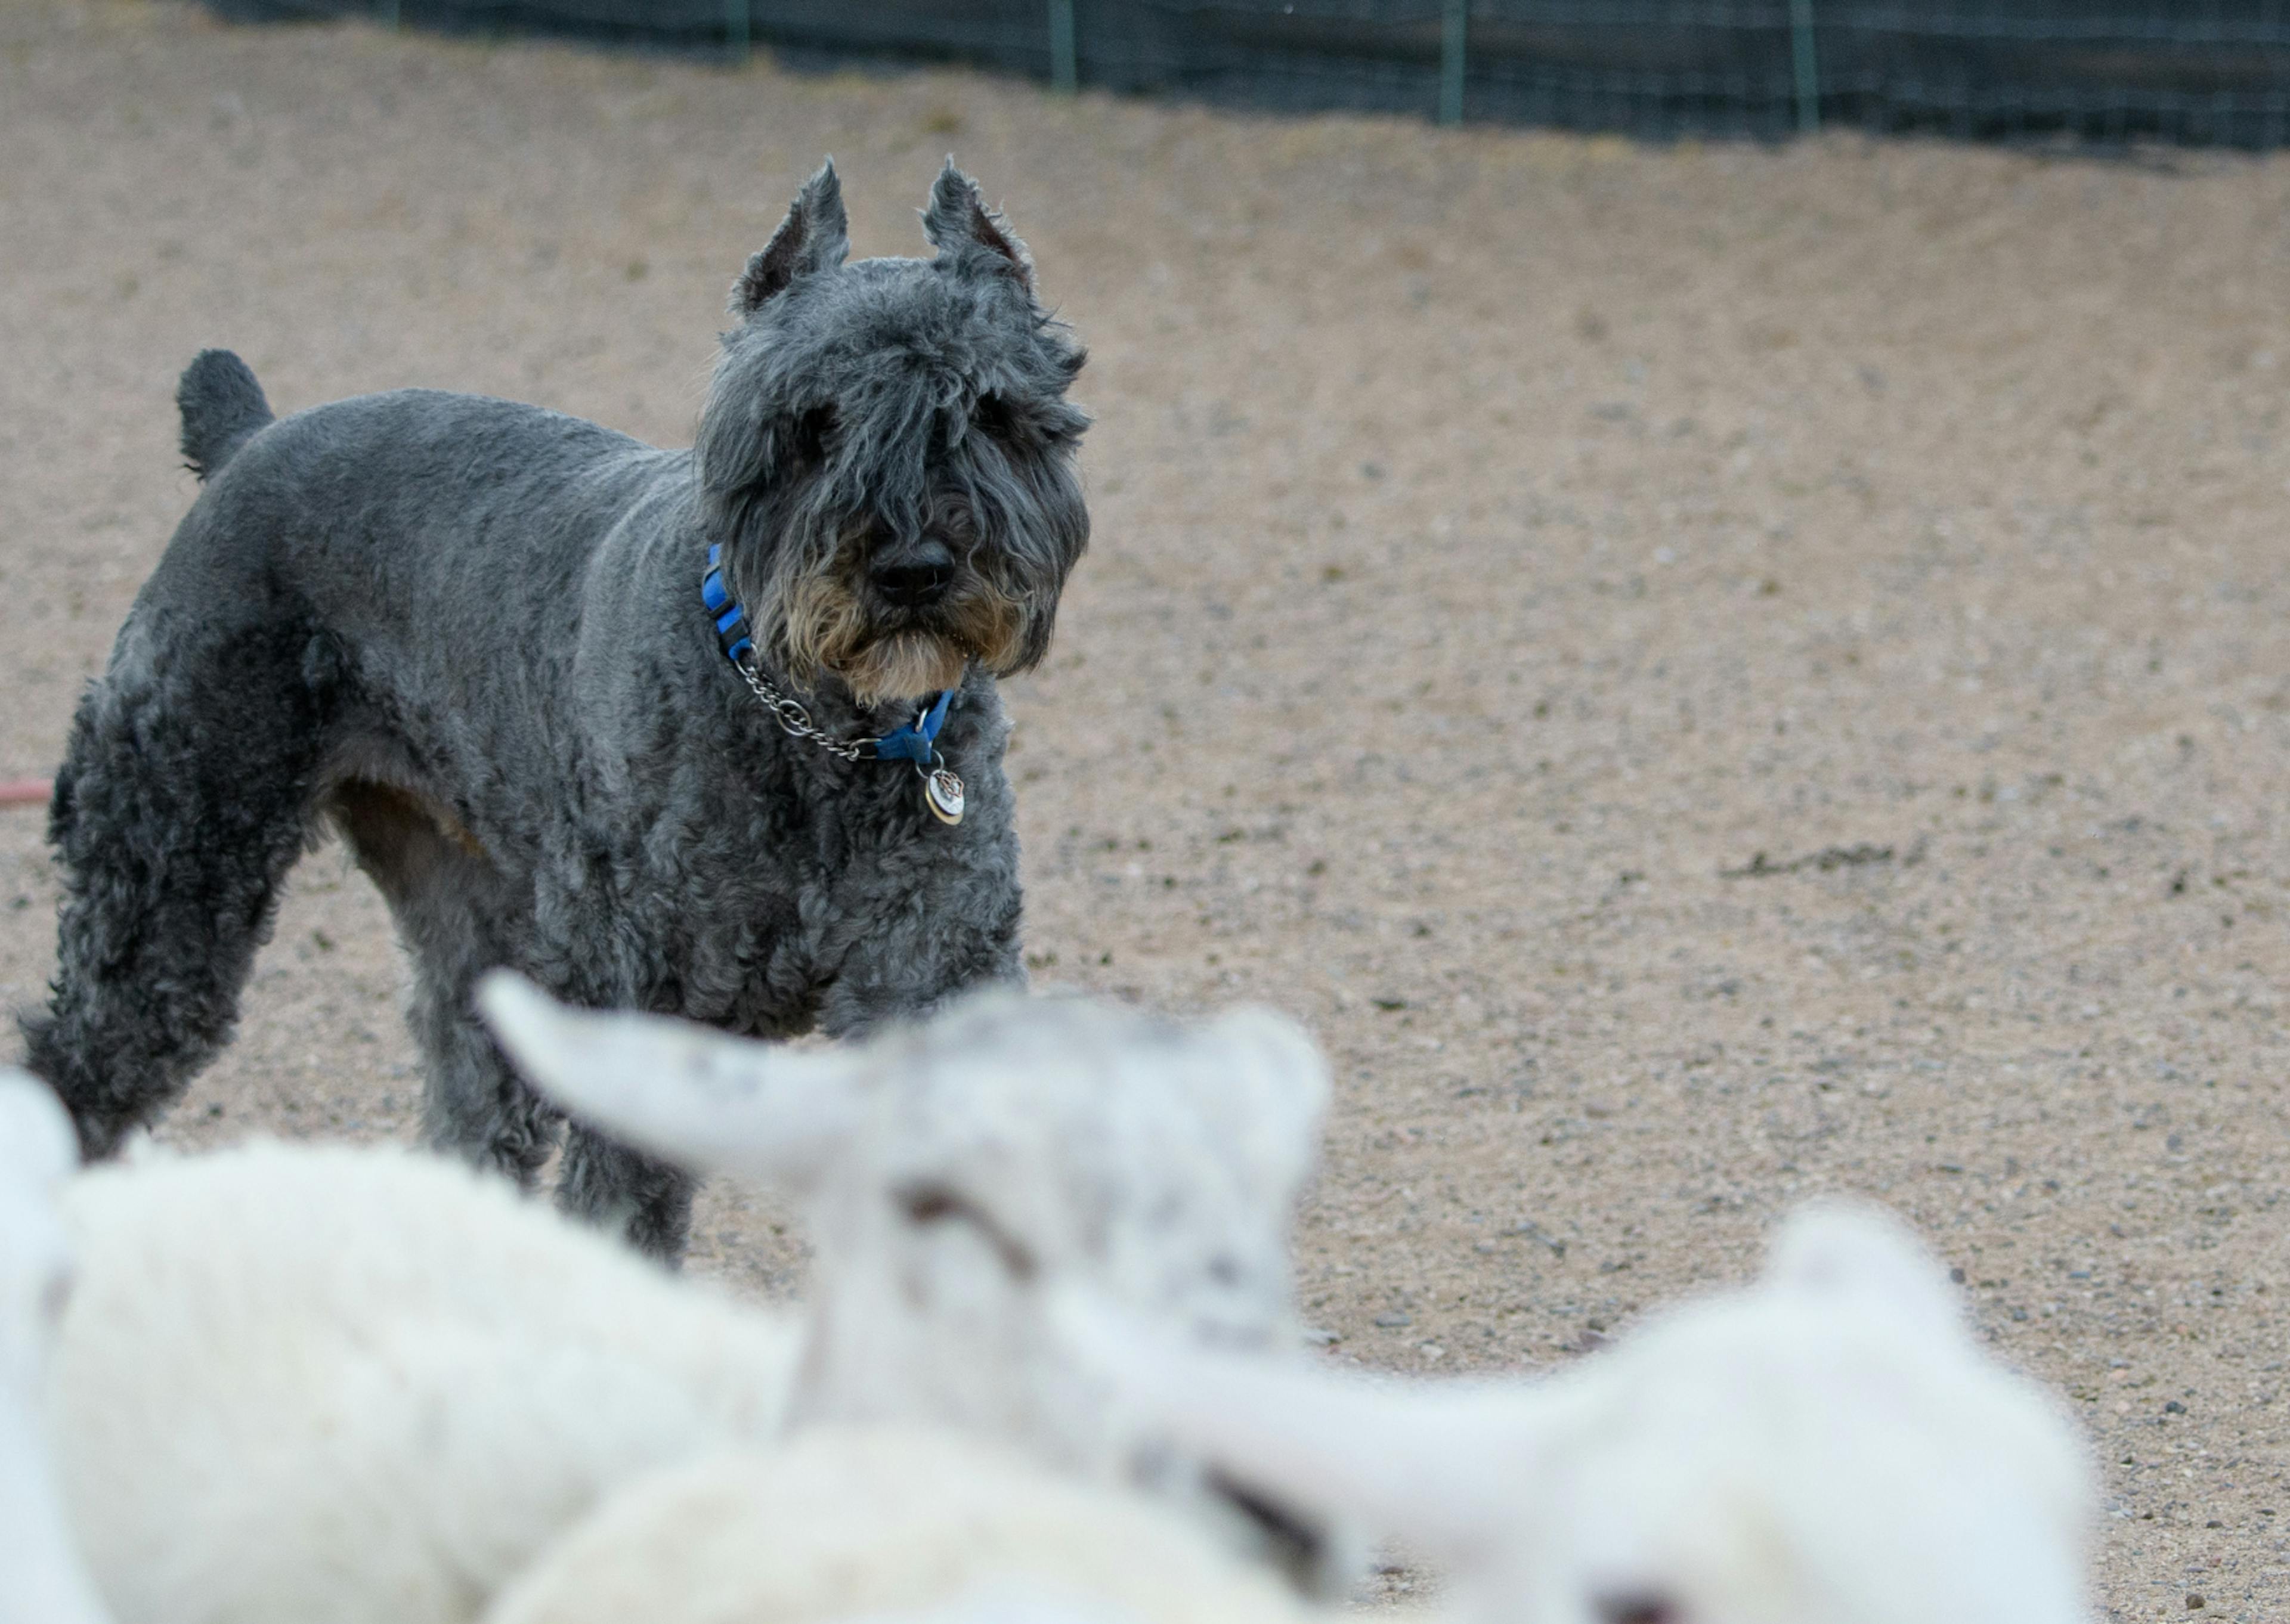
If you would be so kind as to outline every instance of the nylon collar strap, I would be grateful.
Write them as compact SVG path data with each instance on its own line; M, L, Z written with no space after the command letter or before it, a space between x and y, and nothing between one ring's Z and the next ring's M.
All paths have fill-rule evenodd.
M719 647L728 660L745 676L754 673L754 647L746 611L731 594L721 564L721 543L710 543L701 595L713 623ZM861 758L909 761L927 771L936 758L935 740L943 725L956 690L942 691L933 704L914 721L876 738L852 741L864 752Z

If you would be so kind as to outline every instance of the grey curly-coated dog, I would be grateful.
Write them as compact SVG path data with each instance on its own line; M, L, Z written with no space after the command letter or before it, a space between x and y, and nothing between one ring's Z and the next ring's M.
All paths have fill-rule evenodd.
M988 979L1020 979L1018 856L995 679L1037 663L1089 524L1072 458L1088 419L1064 397L1084 353L1037 300L1026 250L949 162L923 216L936 257L846 261L846 221L831 163L813 178L741 277L694 449L662 452L583 420L493 399L412 389L341 401L275 420L250 371L226 351L200 355L180 383L184 455L204 483L77 712L50 815L68 885L50 1006L23 1020L29 1064L60 1092L93 1156L156 1114L225 1043L285 871L329 822L386 895L415 972L411 1021L427 1059L427 1137L532 1183L557 1130L474 1019L469 993L483 970L512 965L574 1003L678 1013L748 1035L846 1034ZM681 1174L572 1124L557 1198L671 1258L681 1250L692 1192Z

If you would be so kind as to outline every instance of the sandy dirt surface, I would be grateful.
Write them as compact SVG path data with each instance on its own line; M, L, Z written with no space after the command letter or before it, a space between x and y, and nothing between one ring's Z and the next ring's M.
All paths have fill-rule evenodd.
M2284 400L2290 383L2290 159L2109 163L1906 143L1673 148L1378 121L1245 119L944 74L830 77L339 29L229 30L179 4L10 0L0 30L0 779L52 768L72 703L194 490L174 457L173 378L200 346L238 348L283 408L412 382L534 399L668 444L688 441L727 283L823 151L843 166L859 252L918 252L913 210L949 147L1005 202L1094 357L1078 394L1100 416L1085 452L1098 530L1045 670L1011 686L1037 973L1181 1010L1262 998L1308 1020L1335 1059L1340 1096L1299 1259L1306 1305L1343 1356L1419 1372L1538 1366L1595 1346L1650 1303L1749 1270L1773 1217L1815 1191L1865 1190L1906 1212L1948 1256L2000 1349L2070 1396L2106 1466L2100 1594L2110 1618L2280 1619L2290 1607L2290 1258L2284 1251L2290 687ZM250 994L243 1037L165 1123L166 1140L409 1135L419 1082L396 1009L403 978L379 900L333 846L304 863ZM54 886L35 812L0 812L0 1000L33 999L49 969ZM718 1187L702 1206L696 1267L778 1292L800 1275L790 1224L765 1201Z

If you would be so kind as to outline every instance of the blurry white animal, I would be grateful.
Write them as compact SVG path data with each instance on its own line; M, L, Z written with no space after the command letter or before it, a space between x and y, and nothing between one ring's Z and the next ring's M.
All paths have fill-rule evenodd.
M423 1624L470 1619L533 1555L615 1486L658 1465L778 1436L786 1418L923 1418L984 1429L1059 1466L1162 1489L1261 1548L1267 1533L1317 1561L1325 1542L1213 1482L1150 1435L1125 1429L1095 1376L1075 1369L1040 1306L1057 1282L1087 1284L1156 1324L1245 1346L1277 1347L1293 1335L1285 1236L1299 1185L1309 1169L1326 1085L1317 1052L1286 1022L1245 1012L1191 1030L1095 1004L991 996L853 1048L793 1051L657 1020L573 1012L505 981L486 996L509 1049L581 1116L654 1148L802 1192L817 1227L820 1259L807 1313L758 1311L678 1280L456 1165L400 1151L274 1146L91 1169L66 1196L84 1281L65 1321L48 1402L65 1491L100 1589L124 1624Z
M1090 999L988 994L860 1047L791 1052L675 1020L567 1010L505 973L483 987L479 1001L511 1056L546 1095L608 1134L695 1171L728 1172L801 1194L818 1252L790 1420L949 1424L1019 1444L1037 1459L1085 1476L1149 1487L1226 1522L1315 1590L1340 1593L1349 1585L1355 1551L1333 1528L1213 1477L1109 1400L1102 1375L1073 1358L1045 1314L1055 1287L1091 1285L1173 1335L1221 1346L1277 1350L1298 1346L1288 1236L1293 1206L1315 1162L1328 1083L1319 1052L1292 1020L1266 1010L1237 1008L1193 1028Z
M257 1144L228 1152L92 1166L68 1189L65 1204L82 1269L49 1386L49 1412L69 1507L102 1593L124 1624L351 1620L420 1624L472 1617L500 1584L619 1481L697 1450L777 1436L795 1364L797 1330L789 1316L742 1308L703 1285L678 1281L608 1239L454 1162L404 1150Z
M1128 1615L1091 1599L1060 1594L1039 1587L989 1585L965 1592L954 1599L914 1609L868 1614L859 1618L838 1620L837 1624L1138 1624Z
M1937 1262L1889 1215L1864 1206L1815 1205L1785 1225L1760 1281L1653 1316L1609 1349L1541 1380L1383 1383L1186 1346L1101 1305L1069 1299L1060 1318L1135 1402L1239 1480L1287 1500L1356 1515L1368 1530L1398 1538L1450 1570L1453 1617L1474 1624L2075 1624L2085 1619L2086 1543L2095 1502L2094 1476L2081 1439L2053 1397L1985 1354Z
M629 1486L543 1555L486 1617L485 1624L830 1624L882 1612L964 1614L981 1624L1021 1624L1045 1610L1074 1624L1330 1624L1269 1572L1238 1556L1159 1499L1056 1472L986 1441L930 1428L826 1427L805 1433L776 1451L669 1468Z
M44 1084L20 1070L0 1068L0 1624L100 1624L104 1617L66 1523L38 1412L37 1398L52 1339L71 1286L68 1248L56 1203L68 1172L78 1164L76 1139L62 1107Z
M990 1585L965 1592L956 1598L914 1609L869 1614L841 1621L837 1624L1136 1624L1127 1615L1085 1598L1060 1594L1040 1588Z

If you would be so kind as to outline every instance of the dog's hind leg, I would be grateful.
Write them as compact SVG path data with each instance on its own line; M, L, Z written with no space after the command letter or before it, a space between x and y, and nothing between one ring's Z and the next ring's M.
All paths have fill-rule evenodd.
M427 1063L422 1136L434 1148L505 1174L524 1188L532 1187L555 1141L556 1114L516 1076L496 1044L477 1021L471 1002L476 981L486 970L515 961L502 922L517 916L505 881L474 840L443 810L411 792L383 783L353 779L334 787L326 810L388 902L403 944L414 965L414 987L407 1020Z
M340 654L330 637L285 623L190 632L139 610L124 631L110 669L83 699L56 782L48 830L65 874L57 965L47 1008L21 1018L29 1067L47 1080L71 1110L86 1155L103 1156L172 1100L229 1037L254 955L272 930L279 883L307 843L329 718L342 684Z
M618 1144L574 1122L568 1129L565 1156L556 1194L559 1206L571 1214L621 1235L637 1249L672 1264L681 1257L687 1236L695 1185L692 1177L680 1169Z

